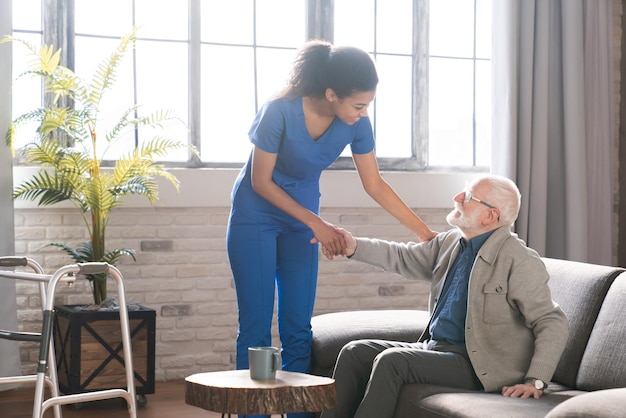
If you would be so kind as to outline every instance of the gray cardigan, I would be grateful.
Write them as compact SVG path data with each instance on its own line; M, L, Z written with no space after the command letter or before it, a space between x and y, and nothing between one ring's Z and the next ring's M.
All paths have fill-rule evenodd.
M479 251L470 275L465 335L468 354L473 367L486 392L500 391L503 386L521 383L525 377L533 377L548 382L552 377L568 338L568 320L557 304L553 302L547 283L549 276L543 263L536 252L528 247L510 231L507 225L496 230L487 240ZM431 281L431 291L429 301L429 310L432 315L449 268L460 251L461 232L457 228L440 234L430 241L422 243L400 243L368 238L357 238L357 250L351 258L380 267L386 271L398 273L406 278ZM428 339L427 330L420 340Z

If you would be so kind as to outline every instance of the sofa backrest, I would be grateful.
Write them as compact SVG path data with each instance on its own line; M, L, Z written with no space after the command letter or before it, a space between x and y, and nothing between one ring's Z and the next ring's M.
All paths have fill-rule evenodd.
M603 303L592 331L580 365L580 369L576 381L577 388L587 391L626 387L626 272L616 278L609 290Z
M552 293L553 300L561 306L569 321L569 338L565 349L552 380L569 387L576 387L576 379L582 358L597 317L609 288L617 276L624 272L623 268L598 265L557 259L542 258L550 275L550 279L548 283Z

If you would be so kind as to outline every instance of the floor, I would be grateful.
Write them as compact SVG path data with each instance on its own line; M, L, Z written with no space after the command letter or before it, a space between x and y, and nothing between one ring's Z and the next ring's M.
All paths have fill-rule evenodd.
M155 394L145 395L146 405L138 408L138 418L213 418L222 417L220 413L210 412L203 409L185 404L184 389L184 381L175 382L156 382ZM77 405L63 405L62 410L63 418L126 418L130 416L126 407L126 403L120 399L90 402ZM32 405L34 390L34 386L27 386L22 388L0 391L0 418L32 418ZM54 418L50 408L43 418Z

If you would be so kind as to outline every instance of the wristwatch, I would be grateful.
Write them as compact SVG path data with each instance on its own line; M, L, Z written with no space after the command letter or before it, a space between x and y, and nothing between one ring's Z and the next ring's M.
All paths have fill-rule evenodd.
M535 388L539 390L543 390L547 388L548 385L543 381L539 379L537 379L533 377L528 377L524 380L525 384L529 382L533 384Z

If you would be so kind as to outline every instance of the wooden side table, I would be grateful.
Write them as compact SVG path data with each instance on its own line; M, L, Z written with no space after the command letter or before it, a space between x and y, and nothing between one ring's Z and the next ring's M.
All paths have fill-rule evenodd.
M185 403L208 410L222 413L222 417L232 414L254 415L261 414L282 414L297 412L318 412L335 407L336 401L335 380L328 378L302 373L283 371L277 371L275 380L251 380L248 369L227 371L200 373L189 376L185 380Z

